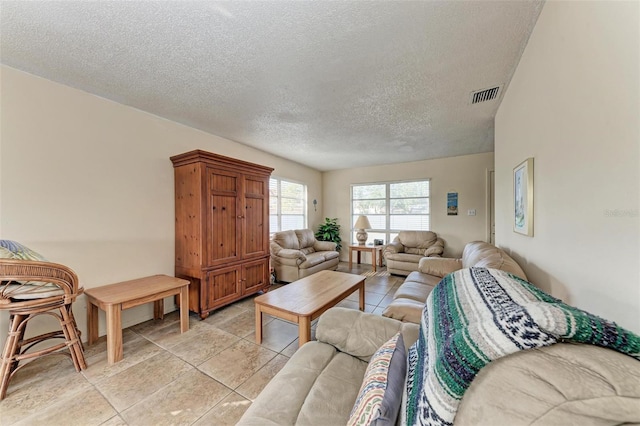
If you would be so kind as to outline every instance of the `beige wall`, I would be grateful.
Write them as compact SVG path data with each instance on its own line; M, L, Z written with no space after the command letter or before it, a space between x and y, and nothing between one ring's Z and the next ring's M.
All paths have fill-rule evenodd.
M640 333L640 219L639 214L640 172L640 119L640 29L640 2L558 2L552 1L546 3L497 114L495 150L496 180L496 242L511 251L524 268L532 282L552 294L593 313L615 321ZM512 168L527 157L535 157L535 233L533 239L512 232Z
M17 240L43 254L50 260L66 264L77 272L85 288L161 273L174 274L174 224L173 169L169 156L195 149L201 149L273 167L275 175L308 184L309 199L317 198L322 206L321 173L298 164L77 90L6 67L1 68L1 112L0 227L3 239ZM124 327L153 317L151 304L125 311L123 318ZM86 337L85 300L82 296L74 307L80 327ZM323 216L309 205L310 225L318 224ZM0 330L7 330L7 315L0 315ZM101 334L104 334L104 317L101 312ZM173 303L166 303L167 310L173 310Z
M334 171L323 173L323 198L325 204L322 209L325 215L332 218L337 217L341 226L341 236L347 244L351 239L350 221L351 209L350 184L430 178L431 229L445 240L445 256L460 256L466 243L475 240L487 240L486 189L487 170L493 170L493 153L480 154L396 164ZM459 216L446 216L447 192L459 192ZM343 248L341 259L348 260L348 251ZM476 209L476 216L467 216L468 209ZM371 259L367 253L364 262L370 263Z

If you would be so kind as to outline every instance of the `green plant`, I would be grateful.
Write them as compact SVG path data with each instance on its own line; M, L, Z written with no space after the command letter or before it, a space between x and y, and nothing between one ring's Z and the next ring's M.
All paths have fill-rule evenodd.
M316 239L320 241L328 241L333 242L337 244L336 250L340 251L341 247L340 226L337 222L337 218L329 219L331 218L325 218L325 222L319 225L319 228L315 235Z

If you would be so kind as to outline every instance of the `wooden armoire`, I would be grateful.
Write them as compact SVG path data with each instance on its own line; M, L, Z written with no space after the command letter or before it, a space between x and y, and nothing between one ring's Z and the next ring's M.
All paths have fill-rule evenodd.
M170 157L174 165L175 185L175 276L190 280L189 293L189 309L204 319L214 310L249 295L266 289L269 285L269 180L272 168L198 150Z

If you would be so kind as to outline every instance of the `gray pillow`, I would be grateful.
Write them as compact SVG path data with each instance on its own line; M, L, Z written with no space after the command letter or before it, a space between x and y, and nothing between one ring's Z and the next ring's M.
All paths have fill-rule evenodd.
M394 426L397 420L401 404L401 400L404 390L407 367L407 359L402 334L400 334L396 346L396 348L392 356L387 377L387 384L380 410L380 416L370 424L376 426Z

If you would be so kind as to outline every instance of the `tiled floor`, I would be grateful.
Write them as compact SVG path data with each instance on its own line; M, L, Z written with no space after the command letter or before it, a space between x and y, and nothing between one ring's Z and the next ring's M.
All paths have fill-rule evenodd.
M88 369L78 374L67 357L55 356L35 361L18 372L10 384L7 397L0 404L0 425L152 425L233 425L269 381L282 367L298 348L296 325L271 317L264 318L263 344L255 345L255 324L253 296L212 313L205 321L191 313L189 333L179 334L179 319L176 312L166 315L164 320L151 320L124 330L124 360L110 367L106 361L106 342L103 336L97 344L85 348ZM404 278L393 276L373 276L366 279L366 311L380 314ZM362 274L370 269L369 265L357 266L348 271L348 264L341 262L338 271ZM358 296L357 291L337 306L358 309Z

